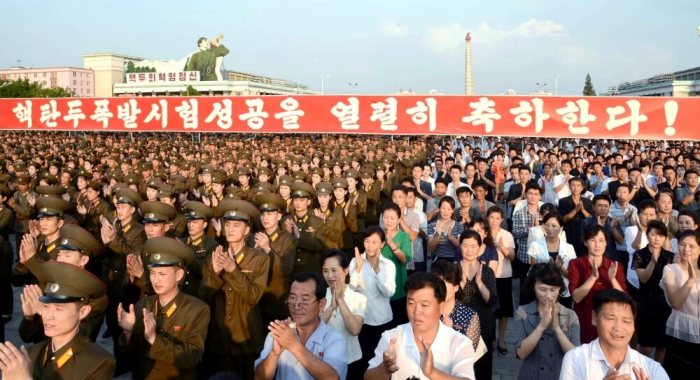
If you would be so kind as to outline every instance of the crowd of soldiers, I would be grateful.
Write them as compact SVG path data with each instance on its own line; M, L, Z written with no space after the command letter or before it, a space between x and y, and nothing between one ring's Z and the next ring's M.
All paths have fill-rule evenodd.
M23 342L35 344L28 353L34 373L63 373L65 378L84 378L80 368L70 368L70 356L102 334L113 339L113 357L97 350L93 355L103 359L94 376L132 372L136 378L204 378L224 372L251 379L271 322L289 318L286 302L293 276L306 272L321 273L320 256L329 249L340 249L350 260L358 249L363 252L364 231L380 223L380 214L398 187L409 194L410 202L399 207L420 210L426 217L424 225L437 218L439 197L451 196L468 211L457 218L462 223L487 216L484 200L504 209L509 222L516 202L524 199L530 172L546 195L557 194L562 186L545 183L554 175L581 178L589 195L615 194L614 186L627 182L634 192L629 197L633 205L653 197L665 186L674 193L674 207L699 212L697 174L700 152L688 142L672 143L641 141L563 141L543 139L423 137L403 138L352 136L134 134L1 132L0 145L0 235L1 253L0 312L5 323L13 312L13 287L21 287L22 319L19 332ZM49 333L41 312L51 305L80 300L79 334L70 353L46 343ZM425 227L413 231L402 223L413 242L407 270L421 272L429 269ZM579 229L568 238L578 251L584 251ZM0 349L0 362L7 348L22 353L10 343ZM469 206L464 204L462 187L469 188ZM574 205L577 223L586 212ZM406 312L394 311L399 324ZM683 180L694 172L694 182ZM163 294L174 295L165 304Z

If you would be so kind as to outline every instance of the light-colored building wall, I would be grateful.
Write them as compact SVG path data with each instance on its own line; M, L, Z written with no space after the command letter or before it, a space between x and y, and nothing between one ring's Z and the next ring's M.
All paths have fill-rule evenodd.
M95 96L95 73L90 69L67 67L34 68L15 67L8 69L0 70L0 79L11 80L27 80L31 83L37 83L45 88L54 88L59 87L71 90L79 97L91 97Z
M97 53L95 54L83 55L84 67L94 70L95 75L95 97L109 97L113 96L113 86L124 82L124 75L126 66L129 61L137 62L142 60L142 58L110 53Z

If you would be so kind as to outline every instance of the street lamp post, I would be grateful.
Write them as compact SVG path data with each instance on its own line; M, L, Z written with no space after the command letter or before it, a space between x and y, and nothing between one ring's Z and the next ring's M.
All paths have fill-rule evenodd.
M349 83L348 82L348 86L352 88L352 94L355 94L356 93L356 89L358 85L358 83L357 82L351 83L353 82Z
M325 79L326 79L332 76L328 74L323 74L325 75L321 75L321 94L323 94L325 93L324 89Z
M554 80L555 86L555 96L558 96L558 80L560 76L561 75L556 75L556 76ZM548 79L551 79L551 75L548 75Z

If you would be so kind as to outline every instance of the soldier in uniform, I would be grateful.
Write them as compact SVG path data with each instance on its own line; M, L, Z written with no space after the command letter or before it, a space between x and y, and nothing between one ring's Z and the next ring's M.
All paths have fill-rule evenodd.
M108 306L106 316L107 330L104 337L113 337L115 345L120 332L116 316L117 305L120 303L127 304L135 303L138 299L140 293L137 287L130 284L127 268L127 257L134 256L140 256L146 240L145 227L137 220L136 213L137 207L143 198L132 188L122 188L115 192L116 218L112 223L105 223L101 230L102 241L107 247L105 269L102 275L108 290ZM120 366L118 373L121 372L122 359L116 354Z
M33 218L35 211L34 206L30 203L30 199L35 199L37 195L30 187L31 179L27 174L17 175L14 182L16 190L12 198L9 199L7 203L8 207L14 212L15 217L14 230L16 242L16 247L20 247L23 235L29 232L29 223Z
M181 287L182 291L195 297L199 297L199 291L202 279L202 268L205 263L219 244L216 240L206 235L206 230L208 226L208 222L213 216L213 211L202 202L194 201L188 201L184 206L187 223L187 237L180 239L194 252L195 258L187 270L184 281Z
M132 373L135 379L199 379L199 367L204 349L210 317L209 307L202 301L179 290L178 283L184 279L187 268L195 260L194 255L186 245L178 240L165 237L148 239L144 247L144 253L147 258L150 277L156 294L145 298L126 308L120 304L118 308L118 320L123 333L120 339L120 349L129 354L132 364Z
M245 237L251 232L253 221L259 218L259 212L253 204L242 200L225 199L219 206L222 213L223 234L226 240L226 247L217 247L203 268L203 277L200 292L201 297L209 303L212 311L212 316L204 361L204 367L210 375L215 372L235 372L243 378L248 379L253 377L253 363L262 348L263 339L265 334L262 318L258 304L267 285L271 257L261 251L245 244Z
M184 215L178 212L175 216L167 233L167 236L175 238L181 238L187 236L187 220ZM173 186L166 184L161 184L158 194L158 200L171 206L177 210L176 201L177 203L177 193Z
M271 193L257 195L255 202L259 209L263 230L252 235L254 246L269 255L271 262L267 287L259 303L263 317L265 327L272 321L284 319L288 316L288 311L284 304L291 281L292 272L297 246L297 242L295 238L283 229L279 228L279 224L284 214L286 203L280 195Z
M285 202L284 214L287 215L294 211L293 210L291 191L291 187L294 182L294 178L290 176L284 175L279 177L278 184L278 193L281 195Z
M101 196L102 187L100 183L96 181L91 180L87 182L86 195L86 205L77 204L76 208L78 215L78 222L94 236L99 239L101 238L101 232L102 224L101 217L109 220L112 213L110 205Z
M320 273L321 269L319 260L321 255L326 248L324 243L325 233L324 223L322 219L312 214L310 210L312 200L315 196L315 190L311 185L303 182L296 182L292 185L293 211L284 221L284 227L287 232L298 239L293 273L310 272Z
M0 343L0 369L4 379L92 379L103 380L112 379L115 371L115 360L110 354L83 335L78 333L81 320L88 316L91 308L89 304L91 300L97 299L104 295L106 290L104 284L96 277L87 271L71 264L55 262L41 264L39 276L45 284L44 294L39 298L45 334L51 339L32 346L28 351L23 348L19 349L10 343Z
M63 214L69 206L68 202L60 198L50 198L44 197L36 200L36 204L38 208L37 220L30 221L28 227L30 232L22 237L22 242L19 247L19 261L15 267L12 274L12 282L14 286L20 286L30 284L37 284L37 279L33 273L35 268L40 264L47 261L56 259L60 240L60 229L63 225Z
M194 197L198 199L202 197L211 195L212 191L212 176L214 173L214 168L209 165L205 165L201 167L201 172L199 178L202 185L196 188L193 192Z
M205 81L212 81L217 80L216 69L216 61L218 57L222 57L228 54L229 50L218 41L224 36L220 35L211 40L211 47L208 40L204 36L198 39L197 44L200 51L197 52L192 55L187 63L186 68L187 71L200 71L200 80Z
M11 276L14 258L13 252L9 236L12 231L14 224L14 214L6 205L7 200L13 195L10 189L4 184L0 183L0 320L9 319L13 312L13 294L11 282Z
M157 237L164 237L169 229L177 211L171 206L162 202L156 201L144 201L139 206L139 210L143 218L144 229L147 241ZM142 255L132 254L127 256L126 260L127 270L132 283L141 288L141 296L153 294L153 293L144 264L146 258Z
M60 229L60 240L55 261L71 264L84 269L91 257L102 250L102 246L88 231L76 225L67 224ZM41 312L39 300L44 283L38 285L30 285L24 288L21 301L24 317L20 323L19 330L20 336L23 341L37 343L45 339L43 324L40 313ZM90 300L89 305L91 309L88 315L80 321L79 333L88 337L94 342L104 319L108 302L106 293L98 298ZM38 264L33 269L35 275L41 280L38 275L42 264Z

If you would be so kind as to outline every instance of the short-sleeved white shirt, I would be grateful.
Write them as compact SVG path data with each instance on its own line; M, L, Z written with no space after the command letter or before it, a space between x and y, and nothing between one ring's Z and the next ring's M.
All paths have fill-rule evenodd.
M474 379L473 365L476 359L471 340L467 337L441 323L440 323L437 335L431 346L435 368L453 376ZM369 368L375 368L383 362L383 354L387 349L392 338L396 338L397 360L398 371L392 374L391 380L403 380L415 375L420 379L427 379L420 369L420 350L416 344L411 323L407 323L390 330L384 332L374 352L374 356L369 362Z

